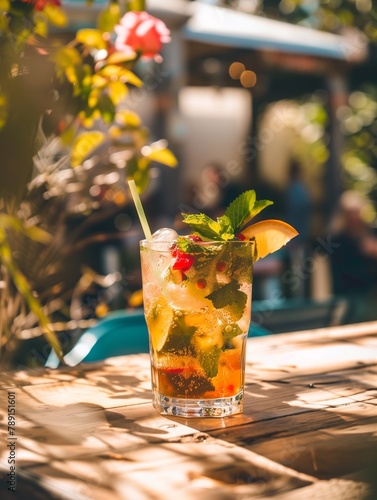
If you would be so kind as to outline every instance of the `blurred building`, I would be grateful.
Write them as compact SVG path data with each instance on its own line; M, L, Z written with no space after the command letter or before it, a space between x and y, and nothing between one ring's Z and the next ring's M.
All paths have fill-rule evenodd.
M327 222L343 189L341 159L343 140L339 119L339 110L346 105L351 83L370 71L368 44L360 32L353 30L342 36L281 22L218 6L217 1L148 0L147 11L164 21L171 30L173 40L164 47L162 64L142 63L138 70L144 82L144 88L131 93L127 104L136 110L150 128L154 139L166 138L179 160L179 169L158 169L152 183L153 215L157 214L156 227L171 225L182 204L194 209L201 209L195 202L195 194L188 196L188 190L193 185L203 183L202 173L205 166L214 162L224 170L222 189L234 183L243 189L256 188L260 197L276 200L269 213L280 218L283 208L280 196L288 184L292 158L302 160L304 177L314 201L313 233L319 234ZM71 29L94 26L97 15L105 1L97 1L88 6L79 0L66 0L63 5L70 13ZM321 108L325 109L326 119L320 116ZM306 106L296 104L301 98Z
M342 188L340 160L342 137L336 117L337 110L346 103L348 92L348 82L356 68L360 68L367 58L367 44L361 33L353 30L345 37L268 19L220 7L216 1L148 0L147 11L165 21L172 32L172 42L164 47L164 63L160 66L147 65L142 68L145 87L143 95L138 90L134 105L152 129L156 138L166 137L181 161L179 173L162 171L164 187L171 182L181 187L161 196L162 209L170 213L176 211L187 185L195 182L206 164L216 162L223 165L232 181L253 184L264 181L278 189L287 182L291 154L290 145L291 140L286 133L290 121L297 121L297 117L281 106L272 112L268 105L282 100L287 101L315 93L322 98L331 119L325 129L330 155L322 172L317 167L307 175L315 196L324 196L320 203L325 207L324 213L330 213ZM97 1L89 6L78 0L64 1L65 8L69 10L72 29L94 25L96 17L104 1Z

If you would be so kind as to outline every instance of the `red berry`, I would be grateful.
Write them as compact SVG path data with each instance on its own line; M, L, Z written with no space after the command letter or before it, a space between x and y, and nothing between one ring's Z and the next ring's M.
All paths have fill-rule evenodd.
M222 272L226 269L227 265L226 262L222 261L220 261L216 264L216 268L218 272Z
M171 253L172 256L175 257L177 256L178 248L177 243L173 243L170 247L169 249Z
M197 235L193 234L191 235L189 235L188 238L195 242L198 242L203 240Z
M243 241L247 238L241 233L240 233L236 235L236 238L242 241Z
M195 258L193 255L185 253L178 249L176 251L175 258L176 258L174 262L172 267L174 270L179 269L185 272L189 270L193 264L195 260Z
M207 283L205 279L201 278L197 280L196 285L198 289L204 289L206 287Z

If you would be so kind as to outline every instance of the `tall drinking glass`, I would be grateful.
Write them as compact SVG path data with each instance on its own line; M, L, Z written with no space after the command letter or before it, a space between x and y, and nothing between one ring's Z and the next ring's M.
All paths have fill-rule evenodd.
M244 397L244 379L246 342L251 316L252 275L255 245L253 241L197 242L187 258L187 266L175 267L176 244L172 241L150 241L144 240L140 242L144 304L144 310L149 333L153 395L153 405L160 413L186 417L221 417L242 412Z

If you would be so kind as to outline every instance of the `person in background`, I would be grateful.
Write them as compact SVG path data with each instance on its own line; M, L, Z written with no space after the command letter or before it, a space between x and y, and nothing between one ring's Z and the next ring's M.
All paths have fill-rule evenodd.
M311 195L307 186L303 179L302 170L299 164L292 159L289 172L289 182L285 192L285 221L294 227L299 232L298 236L294 238L287 249L289 265L293 270L302 266L305 258L309 255L310 249L311 230L312 220L312 211L313 205ZM303 298L307 296L309 292L309 284L308 279L301 279L299 284L297 280L293 289L287 291L290 297L299 298Z
M377 231L366 222L365 217L368 206L368 200L355 191L346 191L341 196L338 210L330 227L331 241L333 251L331 255L331 270L333 286L333 294L346 297L348 304L348 309L343 319L343 323L372 320L377 318L376 306L377 300Z

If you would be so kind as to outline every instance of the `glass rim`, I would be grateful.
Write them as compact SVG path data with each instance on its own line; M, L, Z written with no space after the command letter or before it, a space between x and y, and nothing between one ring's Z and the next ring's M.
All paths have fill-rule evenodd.
M151 240L143 239L139 241L140 247L160 251L160 252L165 251L167 252L171 250L172 245L177 242L177 239L165 240L159 240L155 241ZM207 247L215 245L217 246L232 245L244 245L246 244L255 245L255 239L248 240L230 240L226 241L222 240L218 240L202 241L194 242L197 246ZM170 244L169 248L166 248L166 244ZM162 246L164 248L158 248Z

